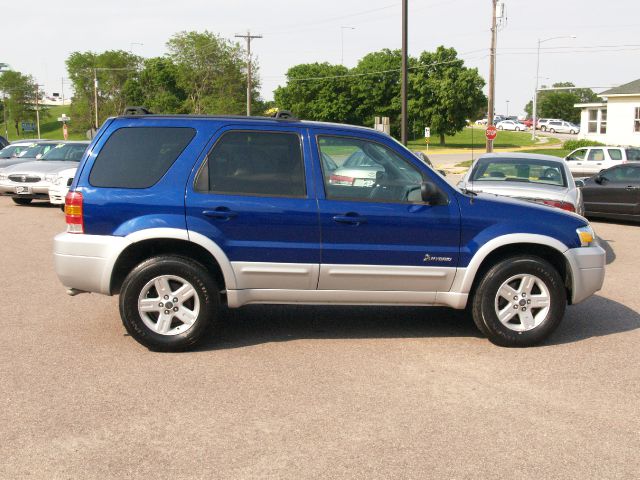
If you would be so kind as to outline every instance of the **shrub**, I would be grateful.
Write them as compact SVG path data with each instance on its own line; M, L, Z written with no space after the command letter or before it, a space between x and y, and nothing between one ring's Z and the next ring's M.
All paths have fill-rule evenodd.
M600 146L605 145L599 142L585 139L578 140L568 140L563 143L563 148L571 151L576 149L581 148L592 146Z

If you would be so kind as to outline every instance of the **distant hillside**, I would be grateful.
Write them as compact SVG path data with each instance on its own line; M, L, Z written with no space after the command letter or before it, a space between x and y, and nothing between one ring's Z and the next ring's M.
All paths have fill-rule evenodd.
M70 105L64 106L56 106L48 107L47 113L41 112L40 129L42 139L46 139L59 140L63 139L62 124L56 119L64 113L70 116ZM21 136L17 136L12 118L7 118L7 128L10 141L21 139L34 139L38 136L36 132L21 132ZM70 140L82 140L87 138L82 134L72 133L68 136ZM5 136L5 127L2 123L0 130L0 135Z

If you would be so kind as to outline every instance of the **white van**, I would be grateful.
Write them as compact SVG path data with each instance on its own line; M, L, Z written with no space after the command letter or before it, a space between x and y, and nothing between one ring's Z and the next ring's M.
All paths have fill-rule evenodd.
M640 148L636 147L621 147L599 146L591 146L577 149L568 154L565 158L571 172L575 176L576 174L590 176L596 174L605 169L631 161L640 161Z

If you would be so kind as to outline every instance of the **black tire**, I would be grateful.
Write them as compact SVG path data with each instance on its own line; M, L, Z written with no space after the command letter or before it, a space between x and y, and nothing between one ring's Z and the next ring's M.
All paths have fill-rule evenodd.
M570 130L571 131L568 133L573 134L575 135L577 132L574 130Z
M18 205L30 205L33 199L29 198L12 197L13 202Z
M219 289L216 283L207 270L200 264L190 259L177 256L158 256L147 260L135 267L127 276L122 285L119 302L121 318L128 333L140 343L153 351L183 351L191 348L201 339L209 327L216 323L219 315L220 305ZM162 334L151 329L144 321L138 309L138 299L149 282L160 276L167 276L178 277L190 283L196 293L199 304L199 312L196 318L190 326L184 325L185 331L175 334ZM178 328L182 328L181 322L171 313L171 319L168 323L169 329L177 322ZM157 317L158 321L161 313L154 313ZM192 301L197 301L194 296Z
M498 130L503 130L503 128L504 127L500 126L496 128L498 128Z
M63 211L61 212L65 212L65 205L63 204L58 207Z
M521 128L517 127L514 129L519 132L521 130L519 129Z
M552 132L552 134L556 133L554 129L550 129L551 130L549 130L551 134Z
M563 317L567 301L565 288L561 277L554 267L541 258L533 256L518 256L505 259L493 266L484 274L473 295L471 307L471 311L474 322L481 332L494 344L506 347L526 347L538 344L544 340L556 329ZM507 280L517 275L531 275L541 281L548 290L550 299L549 310L537 326L525 331L518 331L504 325L498 318L496 307L498 291ZM540 309L535 315L544 311Z
M540 130L544 132L546 131L546 127L545 126L541 126L543 127L540 127Z

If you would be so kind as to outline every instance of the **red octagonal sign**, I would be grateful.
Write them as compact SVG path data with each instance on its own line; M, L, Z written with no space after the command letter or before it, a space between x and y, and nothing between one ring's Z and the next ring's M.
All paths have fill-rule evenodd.
M497 130L495 126L493 125L491 125L487 127L485 134L487 139L492 140L492 141L496 138L497 134Z

